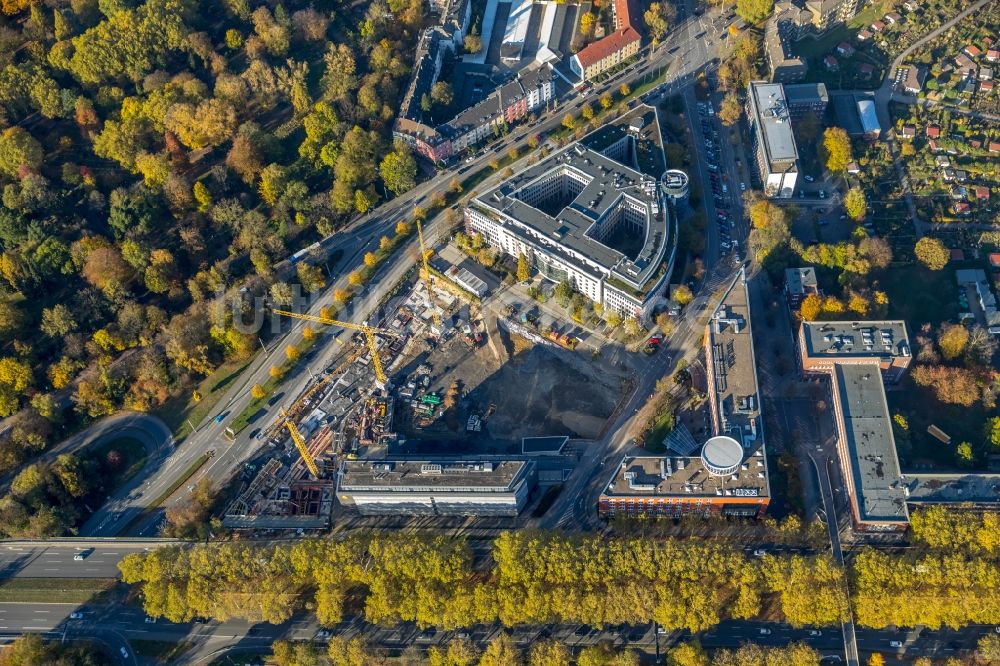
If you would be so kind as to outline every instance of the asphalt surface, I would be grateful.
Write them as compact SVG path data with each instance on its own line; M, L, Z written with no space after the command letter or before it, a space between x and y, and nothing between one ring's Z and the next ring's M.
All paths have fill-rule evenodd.
M310 615L298 615L281 625L255 624L240 621L174 624L161 619L150 623L140 608L124 604L78 607L71 604L18 604L0 603L0 637L35 631L53 636L97 638L112 648L118 663L129 664L138 663L129 640L150 640L187 643L192 646L182 661L188 664L206 663L216 656L232 649L266 648L277 638L324 641L327 636ZM858 629L857 638L862 653L880 652L892 663L923 656L939 659L955 656L974 649L981 636L996 630L992 625L971 625L958 630L884 630ZM795 628L775 623L727 621L697 636L706 648L735 648L748 641L765 646L783 646L796 641L806 642L823 655L843 658L843 637L837 628ZM515 642L526 648L542 637L553 638L573 647L581 647L607 641L619 648L632 647L648 653L664 650L690 636L685 632L658 633L651 624L598 629L577 625L551 625L544 627L525 627L509 630ZM411 623L390 627L376 627L357 617L349 617L330 631L334 634L350 637L361 636L368 645L382 647L393 653L413 644L425 649L433 645L445 644L461 633L482 647L504 629L498 626L477 626L461 632L451 631L420 630ZM120 647L125 647L129 658L120 657Z
M35 544L14 542L4 544L0 549L0 579L17 577L40 578L115 578L119 577L118 562L129 553L143 552L155 548L155 544L132 544L128 543L90 544L86 542L74 543L55 543ZM78 561L73 558L82 553L85 559Z

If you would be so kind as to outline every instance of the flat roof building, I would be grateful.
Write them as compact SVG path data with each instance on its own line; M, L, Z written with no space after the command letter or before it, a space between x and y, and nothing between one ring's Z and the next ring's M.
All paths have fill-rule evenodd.
M529 460L482 461L461 460L413 461L409 460L360 460L343 462L337 480L337 497L343 505L356 507L362 515L399 514L470 515L515 516L524 508L537 481L536 464Z
M790 115L782 84L757 81L750 83L747 105L747 115L752 131L753 146L765 196L772 198L791 198L794 193L798 175L798 154L792 129Z
M512 0L510 6L500 51L501 59L507 63L517 63L521 57L527 35L534 3L527 0Z
M802 370L808 372L831 372L837 364L873 364L879 368L887 381L896 382L905 374L912 361L911 347L904 320L882 321L831 321L803 322L799 330L799 347Z
M1000 504L1000 474L978 473L918 473L905 475L905 489L908 505L912 508L940 504L957 505L976 510L996 510Z
M487 244L515 258L525 254L542 275L555 282L568 280L572 287L592 301L630 316L646 316L669 278L676 249L676 224L666 201L658 176L641 172L635 157L635 136L626 133L599 152L576 142L473 199L465 210L465 221L469 234L481 234Z
M600 516L681 515L718 515L756 517L763 515L769 501L766 459L761 448L749 456L741 456L734 472L723 476L711 474L701 456L686 457L670 456L625 457L616 468L599 499L598 511Z
M626 457L618 467L599 498L598 510L601 516L655 514L675 516L685 514L761 517L767 509L770 497L768 470L763 432L745 273L741 271L723 297L706 329L706 350L708 373L708 399L711 406L713 435L700 448L700 455L672 456Z
M810 112L822 117L826 110L829 100L828 90L823 82L816 83L801 83L783 86L790 114L794 120Z
M789 268L785 269L785 289L790 308L797 309L801 303L802 299L811 294L819 294L818 283L815 268L811 267Z
M881 374L876 364L852 364L838 363L833 371L834 383L833 390L835 415L838 429L838 452L855 528L861 531L903 531L908 523L905 488L898 460Z
M860 123L862 133L867 137L872 138L877 138L881 133L881 128L877 117L877 113L874 101L872 99L864 98L856 102L858 116Z
M896 382L904 376L912 360L911 349L905 322L898 320L873 321L802 322L798 337L801 366L804 372L822 372L831 375L835 423L838 433L837 450L854 527L858 531L903 531L909 521L905 498L906 490L897 455L883 382Z

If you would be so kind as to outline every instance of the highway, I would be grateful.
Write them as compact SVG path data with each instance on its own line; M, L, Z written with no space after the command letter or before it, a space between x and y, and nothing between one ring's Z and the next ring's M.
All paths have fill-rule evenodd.
M281 625L255 624L239 621L173 624L162 619L150 623L140 608L122 603L104 606L77 607L70 604L18 604L0 603L0 637L11 637L24 632L46 633L54 637L96 637L113 648L126 647L129 659L118 659L118 663L134 664L130 640L152 640L191 644L191 650L183 657L183 664L207 663L213 655L235 648L267 647L277 638L297 640L325 640L319 633L321 629L311 615L300 614ZM865 653L880 652L891 662L923 656L939 659L956 656L973 649L981 636L997 629L990 625L972 625L958 630L886 630L858 629L857 636L859 650ZM842 656L843 638L838 628L797 628L775 623L727 621L697 636L706 648L735 648L748 641L765 646L784 646L793 641L804 641L825 656ZM542 637L550 637L577 648L608 640L618 648L629 646L652 654L658 639L661 650L689 638L687 632L656 633L650 624L634 626L618 626L599 629L577 625L551 625L543 627L522 627L509 631L516 642L525 648ZM398 651L414 643L422 648L445 643L456 637L457 631L422 631L410 622L392 627L374 626L357 617L349 617L331 630L334 635L361 636L369 646ZM503 630L499 625L473 627L465 631L471 641L483 646ZM890 644L897 641L903 646L896 648Z
M111 543L44 543L8 542L0 546L0 579L18 577L41 578L115 578L119 577L118 562L129 553L144 552L157 547L157 544ZM73 558L81 552L85 558L80 562Z

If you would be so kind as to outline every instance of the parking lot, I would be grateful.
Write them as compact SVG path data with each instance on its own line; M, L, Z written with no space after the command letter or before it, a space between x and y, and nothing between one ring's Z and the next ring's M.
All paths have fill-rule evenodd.
M720 138L721 125L716 115L715 107L712 101L704 101L697 104L702 137L694 140L703 142L706 167L709 179L705 188L711 187L719 242L720 255L732 252L737 261L742 261L743 253L739 238L741 234L737 231L738 213L731 210L732 204L746 192L747 184L743 181L733 182L727 176L727 170L724 166L721 145L724 138Z

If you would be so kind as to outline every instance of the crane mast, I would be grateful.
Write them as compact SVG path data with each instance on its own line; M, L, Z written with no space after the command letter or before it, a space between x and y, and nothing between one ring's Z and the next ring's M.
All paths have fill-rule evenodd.
M312 322L326 325L330 325L361 332L365 338L371 355L376 378L380 388L384 388L388 383L378 352L375 333L379 332L390 333L390 332L364 325L341 321L329 318L280 310L273 310L273 312L280 315Z
M282 408L280 413L285 420L285 425L303 461L310 472L314 477L319 478L319 471L314 459L308 449L305 440L292 421L288 416L287 412Z

